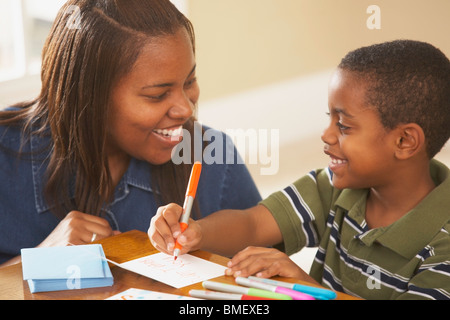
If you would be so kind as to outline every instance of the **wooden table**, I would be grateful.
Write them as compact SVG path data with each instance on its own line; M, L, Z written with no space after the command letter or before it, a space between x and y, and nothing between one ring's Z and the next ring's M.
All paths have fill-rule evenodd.
M16 265L0 268L0 300L102 300L131 288L143 289L178 295L188 296L188 292L192 289L202 289L201 283L196 284L179 289L176 289L167 285L143 276L131 272L110 264L111 269L114 279L114 286L107 287L51 292L44 292L31 294L27 282L22 279L22 267L20 263ZM138 231L131 231L95 242L102 244L105 254L107 258L116 262L121 263L152 254L158 252L151 244L146 233ZM202 251L196 251L191 254L209 261L226 266L229 259L221 256ZM224 275L213 280L231 284L235 284L233 277ZM337 293L337 300L353 300L358 298L342 293ZM303 282L294 279L275 277L278 280L301 283Z

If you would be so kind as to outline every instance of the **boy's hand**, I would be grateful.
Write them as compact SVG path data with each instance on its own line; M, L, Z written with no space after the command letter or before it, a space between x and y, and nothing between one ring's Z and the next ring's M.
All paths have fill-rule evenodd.
M170 204L159 208L155 216L151 219L151 223L148 232L149 237L152 244L159 251L172 255L174 250L176 239L182 245L182 249L179 254L184 254L190 251L197 249L201 239L201 232L199 224L194 221L195 220L190 219L188 228L181 234L179 220L182 213L182 207L176 204Z
M286 255L278 250L270 248L254 247L248 247L237 254L232 258L228 264L228 268L226 271L226 275L232 275L235 277L246 277L254 275L263 278L269 278L277 275L284 277L295 278L306 281L315 281Z

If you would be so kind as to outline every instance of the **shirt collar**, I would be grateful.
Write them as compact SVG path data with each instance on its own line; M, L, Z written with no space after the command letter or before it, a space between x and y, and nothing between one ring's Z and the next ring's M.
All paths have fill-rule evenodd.
M153 192L151 181L151 170L150 166L147 162L135 159L136 158L131 158L129 166L126 172L122 178L123 183L142 189L146 191Z
M450 188L449 169L444 165L435 160L431 164L430 171L436 187L433 191L412 210L398 221L387 227L385 231L378 238L378 242L410 259L414 256L429 243L450 219Z
M375 241L386 247L409 259L413 257L430 242L433 238L450 219L450 181L450 170L443 164L436 160L432 160L430 166L431 175L436 185L435 189L412 210L394 223L386 227L369 230L365 229L365 206L368 190L354 190L344 189L336 201L336 205L349 213L349 218L356 222L360 226L358 238L367 245L371 245Z

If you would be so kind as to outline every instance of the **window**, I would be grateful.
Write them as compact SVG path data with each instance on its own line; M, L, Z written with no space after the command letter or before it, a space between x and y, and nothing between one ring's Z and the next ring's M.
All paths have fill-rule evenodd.
M23 73L24 51L22 37L23 32L20 2L16 2L13 0L0 2L0 30L9 30L9 32L0 32L0 81L13 77L18 76Z
M0 30L9 30L0 34L0 81L12 80L29 75L38 74L40 67L41 52L45 39L50 31L51 25L55 17L58 10L65 1L59 0L2 0L0 3Z
M45 40L50 30L53 21L59 9L66 0L0 0L0 108L6 107L16 102L33 99L38 95L41 86L40 79L41 53Z
M33 98L37 95L40 89L40 78L41 54L43 45L58 11L67 0L0 0L0 108L15 102ZM187 0L171 0L183 13L187 14Z

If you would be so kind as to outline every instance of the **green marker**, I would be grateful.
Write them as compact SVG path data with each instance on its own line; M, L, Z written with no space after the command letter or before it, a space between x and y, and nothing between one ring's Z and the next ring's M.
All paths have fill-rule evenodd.
M284 294L277 293L265 290L244 287L232 285L216 282L208 281L204 281L202 284L205 289L221 291L222 292L237 293L246 295L251 296L255 296L265 298L281 300L294 300L291 296Z

